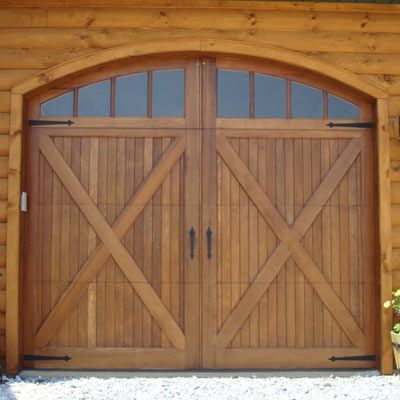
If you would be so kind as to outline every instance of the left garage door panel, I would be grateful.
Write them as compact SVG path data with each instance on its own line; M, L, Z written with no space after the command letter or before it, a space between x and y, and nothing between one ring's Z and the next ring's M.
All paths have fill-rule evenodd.
M185 134L183 130L164 130L162 135L143 129L123 129L97 135L93 129L59 129L35 128L30 130L27 146L28 151L27 188L29 195L29 212L27 216L26 270L25 279L25 354L72 357L68 362L53 359L26 364L35 367L112 368L185 368L185 315L188 311L185 302L185 273L184 268L186 253L184 249L185 215L189 212L185 204L185 180L191 174L184 170L185 146ZM192 307L199 306L190 301ZM192 203L189 208L198 207Z

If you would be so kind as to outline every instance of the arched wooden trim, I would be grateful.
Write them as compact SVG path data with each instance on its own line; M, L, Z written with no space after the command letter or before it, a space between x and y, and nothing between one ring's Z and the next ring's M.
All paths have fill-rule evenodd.
M292 51L271 46L260 43L217 39L175 39L173 40L151 41L131 44L98 51L89 54L60 64L34 76L13 88L12 92L24 95L43 87L53 84L58 80L82 71L110 62L137 56L143 56L157 54L190 52L211 53L222 53L253 57L273 61L281 62L304 69L322 76L326 76L373 98L388 98L387 92L378 86L367 81L355 74L342 68L318 59Z
M367 81L353 73L324 61L295 52L259 43L216 39L196 39L190 38L136 43L103 50L59 64L19 84L12 89L11 102L9 158L8 193L6 296L7 311L6 316L6 372L13 375L19 371L21 354L20 350L19 291L20 269L20 210L22 145L23 113L24 96L41 89L52 86L60 80L89 69L107 63L132 57L160 54L189 52L208 53L224 53L282 62L337 81L377 101L378 165L379 206L380 268L381 281L387 282L381 288L381 299L389 298L391 291L392 270L391 257L391 205L389 167L389 144L387 103L388 93L382 88ZM389 335L390 319L381 317L381 373L392 373L392 358Z

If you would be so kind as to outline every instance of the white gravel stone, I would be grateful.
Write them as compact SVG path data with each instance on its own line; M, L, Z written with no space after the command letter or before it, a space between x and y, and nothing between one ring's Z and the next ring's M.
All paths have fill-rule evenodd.
M253 375L248 377L139 377L125 378L73 377L65 378L31 377L17 377L0 386L0 400L7 400L83 400L94 399L98 400L109 399L115 400L120 399L126 400L135 399L145 400L180 399L194 400L198 399L219 400L247 399L290 400L304 399L311 400L333 399L376 400L395 400L400 398L400 379L399 375L387 376L362 376L336 377L332 375L328 377L297 377L293 378L283 377L257 377Z

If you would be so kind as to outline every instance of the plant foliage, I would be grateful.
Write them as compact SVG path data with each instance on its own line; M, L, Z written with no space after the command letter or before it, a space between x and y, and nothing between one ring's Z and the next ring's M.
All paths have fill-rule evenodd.
M400 318L400 288L393 292L392 293L392 299L385 302L383 306L386 309L392 309L394 313L394 315L397 321L394 326L393 328L393 332L397 333L395 334L400 334L400 322L399 324Z

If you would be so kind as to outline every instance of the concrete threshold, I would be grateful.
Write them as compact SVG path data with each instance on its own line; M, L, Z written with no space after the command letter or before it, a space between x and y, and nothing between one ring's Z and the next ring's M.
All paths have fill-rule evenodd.
M326 377L379 376L380 372L376 369L370 370L357 370L353 369L339 370L338 369L332 370L184 370L118 370L59 370L37 369L25 369L18 375L22 378L35 377L47 377L58 378L71 377L128 378L135 378L139 377L152 378L166 378L185 377L189 378L193 377L202 378L235 378L239 377L252 378L284 377L289 378L321 378Z

